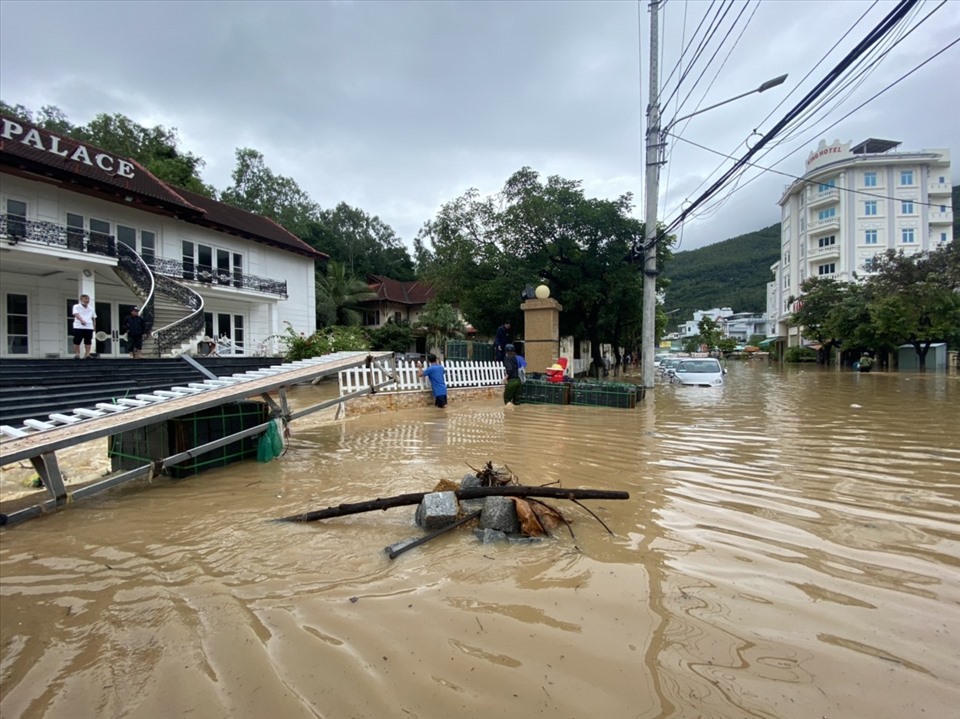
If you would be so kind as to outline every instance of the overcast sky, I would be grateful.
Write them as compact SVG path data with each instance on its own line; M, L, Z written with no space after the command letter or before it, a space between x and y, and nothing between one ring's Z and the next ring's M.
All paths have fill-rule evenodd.
M642 219L643 164L642 123L648 96L648 2L253 2L24 2L4 0L0 3L0 96L8 104L57 105L78 125L101 112L126 114L143 125L177 127L183 148L205 158L204 180L221 190L230 184L236 147L261 150L273 172L293 177L323 208L344 201L386 221L408 245L441 205L472 187L493 194L520 167L582 181L588 195L611 198L632 191ZM700 108L739 94L782 72L791 75L785 85L705 113L679 128L684 139L739 157L752 130L767 131L896 4L855 0L735 0L723 28L747 5L738 25L679 114L695 111L713 75L719 71ZM953 183L960 181L960 44L951 49L829 131L822 129L960 36L960 1L951 0L901 43L837 110L819 113L796 137L757 162L768 166L792 152L776 169L802 175L805 158L821 138L858 142L871 136L902 141L904 149L951 147ZM682 249L691 249L778 222L777 199L790 178L766 173L742 187L708 217L685 223ZM724 159L703 149L676 142L661 178L661 219L668 219ZM710 4L703 0L668 0L660 18L663 26L663 81ZM865 11L866 17L806 81L802 79ZM721 62L749 15L752 19L721 70ZM936 8L938 1L926 0L914 20ZM687 92L702 62L680 88L679 98ZM723 29L707 47L704 59L719 45ZM677 116L675 99L665 110L666 119Z

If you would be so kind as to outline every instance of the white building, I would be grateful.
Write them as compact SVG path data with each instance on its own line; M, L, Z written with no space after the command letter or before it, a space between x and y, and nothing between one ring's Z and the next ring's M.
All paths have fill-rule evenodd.
M683 323L679 325L679 334L681 338L686 338L693 337L699 334L699 323L706 317L708 317L722 326L726 319L734 314L732 308L728 307L722 308L712 308L708 310L698 310L694 311L692 320Z
M771 334L787 338L790 347L800 343L799 328L788 328L786 322L793 308L789 306L789 297L800 297L800 284L810 276L827 276L849 282L870 273L874 258L889 249L913 253L929 250L953 240L952 222L951 173L948 149L899 152L899 142L869 139L853 147L836 141L828 146L824 140L808 157L804 176L787 186L779 202L782 210L780 261L771 267L776 279L768 288L768 315L773 321Z
M72 357L71 308L81 294L89 295L97 313L95 351L104 357L124 356L128 352L119 327L134 304L152 325L154 337L144 345L145 354L168 356L196 349L203 336L221 339L221 346L238 353L272 352L276 336L290 324L296 332L315 332L315 260L326 257L270 220L169 185L156 178L136 162L54 134L17 119L0 116L0 356L25 358Z

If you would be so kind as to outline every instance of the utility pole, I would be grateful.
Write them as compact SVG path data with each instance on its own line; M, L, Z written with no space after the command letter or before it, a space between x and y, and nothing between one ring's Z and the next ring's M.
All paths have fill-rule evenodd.
M645 184L645 231L643 261L643 286L641 352L642 380L644 388L653 389L655 382L654 374L657 264L657 217L659 186L660 128L660 117L658 75L658 13L660 0L650 0L650 37L649 100L647 110L646 145L645 162L646 167Z

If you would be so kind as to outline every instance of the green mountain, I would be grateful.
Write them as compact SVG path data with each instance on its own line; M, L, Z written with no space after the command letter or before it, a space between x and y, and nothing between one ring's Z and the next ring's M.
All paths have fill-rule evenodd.
M720 307L730 307L736 312L751 312L764 313L766 309L766 284L774 278L769 267L779 259L781 237L780 223L762 229L694 250L677 252L674 257L663 269L663 275L670 281L665 295L665 311L672 312L670 326L690 320L694 311Z

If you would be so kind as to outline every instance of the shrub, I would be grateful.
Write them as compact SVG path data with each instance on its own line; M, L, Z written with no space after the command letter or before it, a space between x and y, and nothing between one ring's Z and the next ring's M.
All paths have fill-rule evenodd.
M817 362L817 355L816 351L809 347L803 347L796 346L787 348L784 355L784 361L790 363Z
M287 327L284 332L278 338L285 348L284 359L290 362L314 357L339 351L364 351L369 349L368 341L362 329L358 327L346 327L336 326L321 329L309 336L295 331L290 323L286 323Z

